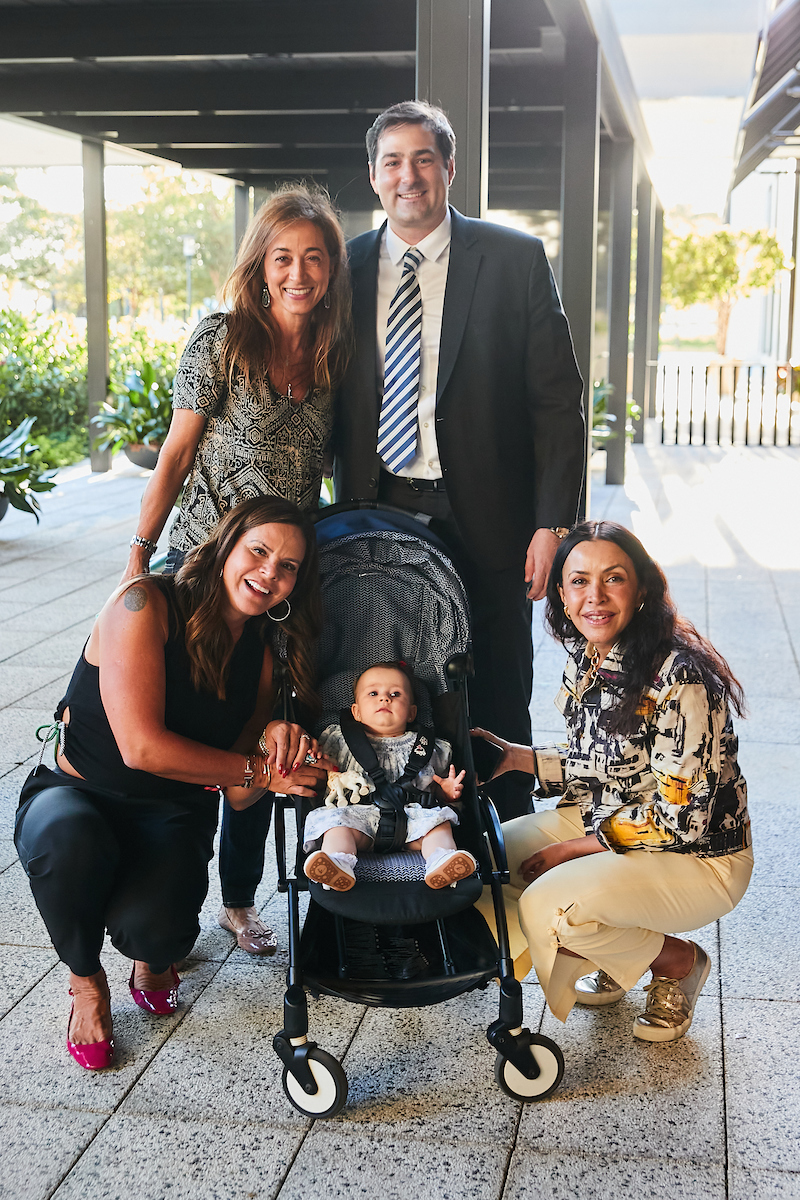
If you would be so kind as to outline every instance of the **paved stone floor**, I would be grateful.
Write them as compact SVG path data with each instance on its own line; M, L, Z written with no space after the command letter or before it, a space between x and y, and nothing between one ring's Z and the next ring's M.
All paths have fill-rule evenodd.
M118 1056L114 1068L97 1076L79 1071L64 1049L68 1005L66 973L49 944L10 839L17 793L36 756L35 728L49 719L96 613L119 577L146 477L120 457L110 475L93 476L80 466L62 473L57 490L44 498L41 524L12 510L0 526L0 1196L20 1200L163 1200L285 1200L338 1196L565 1200L576 1196L784 1200L800 1196L800 1007L795 991L800 970L800 933L789 916L800 899L797 760L800 737L800 456L795 450L640 447L630 452L626 486L594 488L592 511L630 524L665 566L680 607L724 652L747 689L751 716L740 725L742 763L750 785L758 864L750 890L736 912L698 934L714 966L688 1037L670 1047L633 1042L629 1025L643 998L637 990L612 1009L574 1011L565 1027L546 1014L534 979L525 984L526 1022L557 1040L567 1060L563 1085L549 1101L523 1108L497 1091L485 1029L497 1013L494 988L427 1010L384 1012L323 1000L311 1005L312 1037L343 1060L351 1083L348 1108L334 1121L311 1123L295 1112L284 1098L270 1037L280 1027L284 956L258 962L235 949L215 921L220 894L214 869L199 942L183 969L180 1011L172 1018L147 1018L128 997L126 963L109 947L104 957L112 988ZM564 653L546 640L537 620L537 673L533 712L538 734L559 732L553 702ZM286 945L285 904L269 867L257 899Z

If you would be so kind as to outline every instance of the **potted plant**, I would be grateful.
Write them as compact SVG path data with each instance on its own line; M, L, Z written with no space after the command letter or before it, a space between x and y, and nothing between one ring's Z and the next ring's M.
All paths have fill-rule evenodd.
M609 423L616 423L617 417L608 411L608 399L614 392L615 388L604 379L594 381L593 388L592 448L596 450L605 448L609 439L617 437L617 430ZM633 421L640 415L640 407L630 400L626 400L626 417L625 436L631 441L634 433Z
M91 424L100 432L96 440L97 447L102 450L110 449L113 454L122 448L128 458L137 465L149 469L155 468L159 451L168 431L172 412L172 385L153 363L142 361L139 369L128 372L123 385L115 387L99 413L92 418Z
M56 470L44 470L31 461L31 456L39 447L28 440L31 429L36 420L35 415L27 418L14 430L0 440L0 520L5 514L9 506L33 514L38 524L40 507L35 494L50 491L55 485L53 478ZM0 407L0 429L4 425Z

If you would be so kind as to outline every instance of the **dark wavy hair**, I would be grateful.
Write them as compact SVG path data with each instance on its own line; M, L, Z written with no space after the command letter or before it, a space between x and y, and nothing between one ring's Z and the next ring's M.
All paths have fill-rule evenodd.
M315 642L321 630L322 616L316 536L311 520L291 502L278 497L258 497L241 503L226 514L206 541L189 552L183 565L175 576L175 598L186 623L186 646L191 664L192 682L196 688L209 691L224 699L226 671L234 648L234 641L223 616L225 593L222 570L233 548L249 530L268 523L288 524L297 527L304 537L306 549L290 598L292 614L278 626L266 613L254 619L265 643L271 642L273 632L279 628L285 634L290 678L299 700L309 715L316 715L320 707L316 689Z
M745 713L743 690L726 661L686 618L679 616L672 600L664 573L632 532L616 522L586 520L576 525L559 544L547 583L545 619L553 636L565 646L577 645L583 638L567 616L559 591L567 558L576 546L587 541L613 542L632 562L638 583L644 592L643 602L621 635L624 675L621 702L609 719L608 731L625 734L634 731L639 721L637 714L643 694L649 688L666 657L675 649L685 650L709 691L724 696L739 717Z

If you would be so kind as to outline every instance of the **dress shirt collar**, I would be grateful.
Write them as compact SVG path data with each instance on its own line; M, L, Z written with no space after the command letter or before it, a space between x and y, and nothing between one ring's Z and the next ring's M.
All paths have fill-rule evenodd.
M425 260L435 262L449 244L451 236L451 215L448 207L445 217L438 227L415 244ZM399 266L402 262L404 255L412 247L396 235L387 222L385 234L385 243L387 252L390 259L395 266Z

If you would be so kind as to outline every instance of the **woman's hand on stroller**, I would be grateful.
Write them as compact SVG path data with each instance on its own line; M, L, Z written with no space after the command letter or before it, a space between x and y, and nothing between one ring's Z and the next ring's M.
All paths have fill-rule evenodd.
M443 795L447 799L454 801L460 800L463 790L463 783L466 773L463 769L457 776L454 765L451 764L447 777L440 777L434 774L432 778L433 783Z
M320 758L318 742L298 725L283 721L272 721L266 727L259 741L259 747L271 769L282 779L288 778L291 773L299 771L302 767L314 767ZM280 788L270 788L270 790L280 790Z
M506 772L515 770L534 775L536 771L535 755L532 747L509 742L486 730L477 727L470 730L470 736L475 737L481 737L502 752L499 760L490 778L494 778Z

